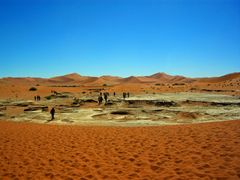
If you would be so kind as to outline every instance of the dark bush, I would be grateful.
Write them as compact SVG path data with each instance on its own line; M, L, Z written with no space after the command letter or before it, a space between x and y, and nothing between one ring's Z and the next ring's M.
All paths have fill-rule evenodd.
M31 91L37 91L37 88L33 87L32 87L28 90Z
M49 96L44 97L48 100L51 100L53 96L51 95Z

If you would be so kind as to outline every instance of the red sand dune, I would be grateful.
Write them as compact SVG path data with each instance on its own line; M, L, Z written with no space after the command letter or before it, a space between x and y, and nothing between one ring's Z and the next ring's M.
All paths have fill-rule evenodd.
M148 82L153 83L189 83L193 82L198 83L220 83L229 81L240 80L240 73L235 73L224 75L224 76L208 78L189 78L182 76L173 76L163 73L158 73L148 76L132 76L125 78L118 77L112 76L106 76L96 77L86 76L82 76L76 73L71 73L73 74L68 74L63 76L59 76L51 78L33 78L29 77L23 78L4 78L0 79L0 84L6 83L4 84L26 85L45 84L49 85L50 84L60 84L58 83L67 84L95 85L104 84L113 84L136 83L144 83Z
M172 78L172 76L165 73L156 73L150 76L149 77L157 79L161 79L168 80Z
M119 84L119 80L123 79L122 78L114 76L101 76L101 77L94 79L96 80L89 83L87 84L90 85L98 85L102 86L103 84L112 85Z
M197 81L200 82L215 83L219 83L229 81L236 79L240 79L240 73L230 73L232 74L228 74L223 76L218 77L206 78L198 78Z
M240 121L234 121L189 125L173 126L151 127L92 127L48 125L6 122L0 121L0 179L105 179L147 179L151 180L168 179L240 179Z
M142 81L136 77L134 76L129 76L131 77L124 78L120 80L120 83L142 83Z
M86 76L82 76L76 73L73 73L65 75L61 76L57 76L49 79L48 78L49 82L50 82L55 83L53 82L58 83L77 83L88 80L91 77Z

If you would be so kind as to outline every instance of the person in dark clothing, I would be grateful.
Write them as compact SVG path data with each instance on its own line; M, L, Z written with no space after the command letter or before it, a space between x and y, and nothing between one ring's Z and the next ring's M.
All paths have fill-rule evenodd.
M34 96L34 100L37 101L37 96Z
M104 96L105 103L107 103L108 99L108 93L106 92L105 91Z
M126 97L126 93L124 91L123 93L123 99L127 98Z
M115 98L116 94L116 93L114 92L113 94Z
M130 97L130 93L128 91L127 95L128 99Z
M103 99L101 95L99 95L98 100L98 105L100 105L102 103Z
M54 118L55 110L53 107L50 112L51 116L51 120L55 119Z

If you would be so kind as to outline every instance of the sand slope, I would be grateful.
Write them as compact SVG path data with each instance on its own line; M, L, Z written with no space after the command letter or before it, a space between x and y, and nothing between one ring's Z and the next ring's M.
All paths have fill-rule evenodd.
M225 122L175 126L122 128L118 127L92 127L70 126L44 125L21 123L6 122L2 121L0 124L0 179L12 179L16 178L25 179L29 178L40 179L149 179L240 179L240 121L233 121Z

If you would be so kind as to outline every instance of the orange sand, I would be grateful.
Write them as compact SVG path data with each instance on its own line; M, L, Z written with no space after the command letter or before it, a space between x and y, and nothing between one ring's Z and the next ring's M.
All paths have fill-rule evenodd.
M0 121L0 179L26 179L30 178L35 179L142 179L240 179L240 121L233 121L201 124L174 126L150 127L90 127L74 126L46 125L8 122Z

